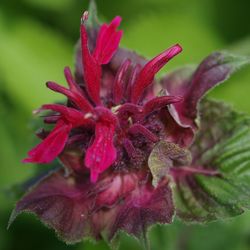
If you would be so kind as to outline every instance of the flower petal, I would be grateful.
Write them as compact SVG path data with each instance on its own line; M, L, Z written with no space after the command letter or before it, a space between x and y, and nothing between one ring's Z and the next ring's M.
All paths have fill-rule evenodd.
M66 96L79 108L83 111L85 112L89 112L92 110L92 106L91 105L86 98L83 95L82 96L80 91L73 91L66 88L54 82L50 82L52 81L46 83L47 87L52 90L56 92L60 93Z
M81 125L85 125L92 124L92 121L84 116L84 114L76 109L68 107L63 105L57 104L46 104L42 106L40 110L52 110L61 114L61 118L65 120L69 123L74 127L77 127Z
M127 75L127 71L131 63L132 62L128 59L124 61L124 62L119 69L114 80L113 87L113 100L115 104L119 104L124 96L124 91L126 86L125 85L125 81L128 74Z
M55 127L47 137L39 144L34 148L28 152L28 157L22 161L25 163L31 163L29 162L38 163L48 163L52 161L61 153L64 148L69 135L69 133L72 127L71 125L66 123L61 120L59 120L56 125Z
M95 138L93 143L88 149L86 153L85 160L85 165L90 169L91 175L91 180L94 184L96 182L99 174L100 174L112 165L116 159L116 151L115 147L113 143L113 139L115 130L115 126L113 125L107 125L103 123L99 122L96 124L95 133Z
M90 53L88 46L88 37L86 29L84 25L85 24L81 24L81 41L82 57L82 61L84 76L84 78L86 85L87 90L90 97L95 103L95 104L99 105L101 103L100 96L100 91L101 71L101 67L96 60Z
M152 82L156 73L171 59L176 55L180 53L182 50L181 46L177 44L168 49L157 56L148 62L142 69L139 74L133 87L132 86L131 100L133 103L137 103L140 99L143 92Z
M117 27L119 26L121 21L121 17L117 16L112 21L109 25L105 24L102 25L99 31L94 52L93 51L93 56L100 65L109 63L113 55L116 51L119 45L122 35L122 31L116 31Z
M134 63L133 64L145 65L147 61L141 56L140 56L134 52L126 49L120 48L118 48L117 51L112 58L109 64L105 65L106 66L102 68L102 79L101 90L100 92L102 97L107 98L111 98L112 91L110 91L110 86L112 86L112 84L119 69L124 62L125 58L130 60ZM76 60L75 62L76 66L76 70L75 74L76 78L76 83L81 84L84 89L87 89L82 62L82 51L80 45L80 43L78 43L76 49ZM91 29L92 30L87 29L88 35L88 43L90 51L92 51L91 48L94 48L95 43L98 31L98 29L95 30Z
M156 97L152 99L143 105L143 110L144 116L145 116L159 109L166 107L167 105L182 101L183 99L182 97L178 96L159 96L161 97Z

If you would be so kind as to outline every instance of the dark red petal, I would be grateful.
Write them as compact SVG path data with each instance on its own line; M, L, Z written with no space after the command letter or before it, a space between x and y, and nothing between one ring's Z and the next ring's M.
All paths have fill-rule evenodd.
M108 109L103 107L96 107L95 110L95 115L97 116L97 120L100 122L103 122L105 124L112 124L110 125L115 126L119 123L118 122L116 115L111 112L112 111Z
M116 128L112 125L106 125L100 122L96 124L95 134L95 138L93 143L88 149L86 153L85 160L85 164L90 170L91 176L91 180L94 184L97 181L98 177L99 173L100 174L112 165L116 159L116 155L117 155L115 146L114 145L113 140L115 129Z
M133 87L132 86L131 100L133 103L137 103L140 99L141 96L143 92L152 82L156 73L171 59L182 51L182 48L177 44L168 49L157 56L151 60L142 68Z
M122 117L125 113L136 114L142 113L143 110L141 106L134 104L130 103L126 103L122 105L121 106L117 111L119 117L120 116L121 119Z
M73 101L75 105L79 107L82 111L86 112L90 112L92 110L92 106L82 94L79 94L82 92L73 91L61 86L54 82L48 82L46 83L48 88L54 91L62 94L66 96L72 101Z
M123 63L125 59L129 59L134 64L145 65L147 61L142 57L135 53L135 52L120 48L118 48L117 51L112 58L109 64L105 65L102 69L102 83L100 89L100 95L106 99L111 99L112 89L111 87L118 70ZM80 47L80 43L78 42L76 52L76 70L75 74L77 83L82 85L84 89L87 89L86 83L83 81L85 78L82 65L82 51ZM89 49L91 52L95 45L97 37L98 29L93 29L87 28L88 36L88 41ZM125 95L126 95L127 100L129 96L126 91Z
M183 99L182 97L178 96L162 96L160 97L156 97L153 99L152 99L145 104L144 104L143 108L143 112L145 116L151 113L152 112L167 106L167 105L182 101Z
M52 161L61 153L64 148L69 135L69 133L72 127L70 124L65 123L61 120L59 120L56 125L55 127L47 137L39 144L34 148L28 152L28 157L22 161L25 163L33 162L34 163L48 163Z
M85 118L83 113L73 108L67 107L63 105L57 104L46 104L41 107L41 110L52 110L60 113L62 118L63 119L72 124L73 127L76 127L82 125L90 124L93 122L87 118Z
M131 63L131 61L127 59L121 66L118 71L116 75L116 77L114 81L113 88L113 100L115 104L119 104L121 102L123 95L124 97L124 92L126 85L125 87L125 82L127 75L127 71Z
M85 24L81 24L81 39L82 57L82 61L84 76L84 78L86 85L88 93L91 99L98 105L101 103L100 96L100 91L101 71L101 67L96 60L90 53L88 46L88 38L86 29L84 25Z
M124 97L125 95L127 101L130 102L131 100L131 95L132 87L134 84L138 75L138 74L140 71L142 67L140 64L136 64L131 70L129 79L127 84L126 91L124 94Z
M96 47L93 53L93 57L96 59L99 64L105 64L109 63L113 55L116 51L119 45L120 40L122 36L122 31L116 31L117 27L119 26L121 21L121 17L117 16L112 21L109 25L105 24L102 25L99 31L98 38L97 37Z
M82 91L80 87L75 81L73 76L69 67L65 67L64 70L64 74L67 81L69 87L71 91L77 93L77 92L82 93Z

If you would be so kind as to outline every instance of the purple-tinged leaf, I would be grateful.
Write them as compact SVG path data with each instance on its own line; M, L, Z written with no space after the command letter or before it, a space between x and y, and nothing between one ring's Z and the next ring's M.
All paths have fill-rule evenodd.
M181 147L185 147L185 148L191 144L193 140L194 136L194 132L190 127L186 127L182 126L171 116L170 112L166 109L161 109L159 113L159 118L161 121L164 127L165 133L164 131L164 136L163 138L168 141L177 144Z
M189 66L187 66L179 68L171 72L164 77L160 79L160 83L163 88L163 89L167 90L167 92L173 94L171 95L183 96L186 92L187 88L189 88L190 80L194 72L196 67L191 65Z
M65 173L62 169L48 175L33 186L29 190L16 205L9 222L9 227L17 216L23 212L33 213L44 223L49 227L54 229L60 238L64 241L70 244L78 242L84 238L91 237L97 240L103 238L103 235L107 235L108 240L112 240L121 229L132 235L139 237L145 236L149 226L158 223L171 223L174 212L171 189L168 184L168 179L164 178L155 189L151 184L151 179L149 174L138 171L127 173L114 173L110 172L100 176L98 182L94 184L90 182L88 174Z
M199 66L191 77L189 73L186 69L179 71L177 71L176 74L180 74L180 78L174 74L171 75L164 80L163 78L162 82L163 86L164 86L169 94L174 95L178 94L184 96L184 101L180 103L172 104L170 110L171 114L180 125L186 127L190 127L194 130L196 130L198 126L196 122L197 115L197 110L199 102L206 93L211 89L220 83L226 80L238 69L242 66L250 63L250 58L241 56L232 55L225 52L215 52L206 58ZM187 78L184 77L186 74Z
M201 103L199 111L202 114L200 124L200 129L197 134L195 140L190 149L193 158L192 163L189 167L184 167L176 168L171 171L175 181L175 203L177 210L177 215L184 220L189 221L209 221L222 218L235 216L241 213L246 209L250 209L250 133L250 117L244 114L238 113L234 111L229 107L220 103L204 100Z
M109 238L113 238L118 231L122 230L138 238L146 238L146 235L148 227L157 223L166 224L171 223L173 218L174 212L174 205L172 201L172 193L167 179L165 177L159 184L155 189L149 184L142 186L136 190L128 197L124 200L124 204L120 206L116 217L110 231Z

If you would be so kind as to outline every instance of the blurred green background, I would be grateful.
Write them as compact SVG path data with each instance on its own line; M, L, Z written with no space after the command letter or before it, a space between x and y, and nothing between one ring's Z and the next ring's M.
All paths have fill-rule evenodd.
M37 219L29 215L21 215L8 231L6 230L7 220L14 205L15 199L7 190L9 186L21 182L33 174L34 167L30 165L24 165L19 162L34 143L33 127L31 121L31 111L44 103L58 100L59 96L46 89L45 82L50 79L64 84L62 70L65 65L74 66L73 52L75 43L79 35L79 20L82 13L87 7L88 0L0 0L0 163L0 250L41 249L50 250L65 249L88 250L109 249L104 243L96 244L85 242L72 246L68 246L58 241L53 232L44 227ZM168 64L163 71L169 71L184 64L196 64L214 50L227 49L236 52L250 55L250 0L178 0L128 0L124 1L110 0L97 0L99 15L102 20L109 20L116 15L121 15L123 19L122 27L125 31L122 41L122 45L135 50L144 55L150 57L178 41L184 48L184 52ZM152 249L159 250L211 250L245 250L250 249L250 212L227 221L212 223L204 226L198 225L187 226L178 221L168 226L156 226L150 232L150 237L152 244ZM250 67L246 67L235 75L228 81L211 92L210 96L232 103L237 109L250 113ZM135 240L124 235L121 244L121 249L141 249L139 245Z

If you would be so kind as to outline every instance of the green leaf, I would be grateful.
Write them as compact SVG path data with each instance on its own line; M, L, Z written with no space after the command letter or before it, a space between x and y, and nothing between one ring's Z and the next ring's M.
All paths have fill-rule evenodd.
M177 165L179 166L186 165L190 164L191 160L191 155L189 151L185 149L181 148L177 145L173 143L162 141L160 141L160 142L156 144L151 153L148 160L148 165L152 174L153 178L153 185L156 186L161 179L163 177L167 175L169 171L170 168Z
M177 215L181 218L187 221L209 221L238 215L250 208L250 117L245 114L235 112L230 107L218 102L205 100L201 102L200 109L201 118L200 125L200 129L193 144L190 149L193 158L192 167L196 170L201 168L212 172L216 170L220 174L214 175L208 175L200 173L175 176L175 199L177 210Z

